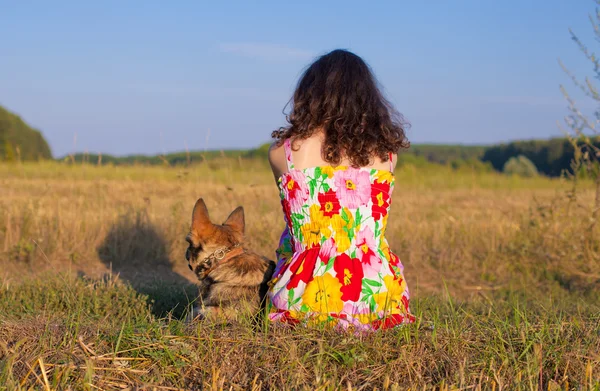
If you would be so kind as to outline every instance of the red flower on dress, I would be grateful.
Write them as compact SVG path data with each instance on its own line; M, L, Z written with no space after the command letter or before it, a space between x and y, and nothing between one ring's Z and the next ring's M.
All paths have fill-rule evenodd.
M390 183L381 183L376 181L372 184L371 188L372 212L373 218L376 220L380 220L382 216L386 215L388 213L388 209L390 205L390 194L389 196L390 188Z
M389 251L389 255L390 255L388 266L394 277L394 279L402 281L402 272L400 261L397 255L395 254L391 251Z
M342 252L335 260L334 265L334 269L336 273L336 276L342 285L341 289L342 295L341 299L344 301L357 301L359 300L362 289L363 269L360 260L356 258L351 258L346 254Z
M408 312L409 306L409 300L406 295L403 295L401 299L402 303L403 306L406 311L407 312Z
M294 262L290 265L289 269L292 274L290 279L286 287L288 290L297 287L300 281L307 283L313 279L313 272L319 255L320 247L316 246L302 252Z
M404 322L405 316L402 314L393 314L389 315L382 319L378 319L372 322L372 325L375 330L382 329L388 329L400 325Z
M288 200L287 199L283 199L282 204L283 211L286 219L286 223L287 223L289 227L292 227L291 213L291 206Z
M334 313L330 313L329 316L331 316L333 318L342 319L344 320L348 318L348 315L344 313L338 313L340 314Z
M297 319L292 316L290 312L290 311L285 310L287 311L284 311L279 319L280 322L293 326L298 325L301 321Z
M393 266L398 266L400 262L398 256L391 251L389 251L390 259L389 263Z
M318 194L318 200L321 206L320 210L322 211L324 216L329 217L339 213L340 209L340 204L335 192L331 188L327 192Z

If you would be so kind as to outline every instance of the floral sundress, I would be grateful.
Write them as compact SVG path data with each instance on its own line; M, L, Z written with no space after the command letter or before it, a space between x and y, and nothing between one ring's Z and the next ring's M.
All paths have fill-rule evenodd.
M415 321L409 309L409 291L403 275L403 266L399 259L389 248L385 233L394 182L392 171L364 168L322 166L296 170L292 160L291 145L289 138L284 143L288 169L279 179L278 183L286 224L277 252L278 260L269 291L270 304L269 317L272 321L294 324L302 323L328 325L338 328L366 331L393 327Z

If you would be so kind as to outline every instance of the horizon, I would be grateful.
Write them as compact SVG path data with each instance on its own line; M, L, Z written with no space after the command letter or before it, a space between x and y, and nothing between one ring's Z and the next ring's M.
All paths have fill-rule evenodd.
M303 69L317 56L337 47L349 49L365 59L381 83L385 94L413 126L406 132L412 144L486 146L508 142L562 137L557 124L567 113L567 103L560 93L559 84L563 84L578 101L584 99L557 63L558 57L581 79L593 71L570 38L569 27L588 45L594 40L587 18L594 8L593 0L569 5L559 0L523 4L515 0L500 4L484 4L471 0L458 5L435 1L435 6L391 3L339 7L332 3L319 6L320 15L313 15L310 3L299 5L268 3L257 5L237 3L234 11L222 5L182 2L175 5L107 2L98 5L73 2L4 5L6 22L0 25L0 33L14 38L0 44L0 51L5 55L0 68L0 104L43 133L56 157L85 152L117 156L140 155L148 156L189 151L253 149L269 141L270 131L285 124L282 112ZM593 102L582 101L583 111L594 109Z
M136 157L154 157L164 155L170 155L190 153L190 154L207 152L211 153L220 152L243 152L255 150L269 143L263 143L256 146L245 148L219 148L180 150L167 151L166 153L158 153L154 154L148 153L133 153L117 154L94 151L77 151L58 156L52 155L55 160L65 159L72 155L96 155L109 156L117 158ZM424 142L422 143L412 143L410 148L399 151L403 153L409 152L412 147L436 146L449 147L480 147L485 148L512 143L531 142L540 141L563 140L567 137L553 136L554 137L542 138L515 139L504 142L481 144L447 143Z

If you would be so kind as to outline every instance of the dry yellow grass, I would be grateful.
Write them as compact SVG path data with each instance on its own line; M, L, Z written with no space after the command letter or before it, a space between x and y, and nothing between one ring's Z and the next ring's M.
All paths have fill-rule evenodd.
M284 225L273 177L262 162L225 160L188 168L63 166L55 163L0 166L0 280L4 286L0 295L0 340L9 341L0 351L0 379L25 386L45 384L44 373L54 374L49 383L105 386L151 384L184 388L191 384L213 389L283 389L286 384L293 389L362 389L403 387L496 386L525 389L575 384L589 388L598 387L599 374L590 368L600 364L600 327L597 319L600 283L600 238L588 234L589 218L582 206L592 202L592 191L583 183L574 202L565 195L570 184L557 180L511 178L496 174L452 170L444 167L418 169L408 166L399 168L387 235L392 248L401 256L421 326L432 321L440 334L425 334L417 328L369 340L350 340L328 334L305 332L257 337L244 325L231 328L200 326L190 331L172 319L160 322L156 318L178 304L181 313L181 292L191 295L194 278L184 259L185 237L195 199L204 197L216 222L240 204L245 207L248 246L271 258ZM155 300L151 315L146 315L133 298L136 315L65 299L69 295L60 284L46 285L37 277L64 272L98 278L111 271L144 295ZM83 347L91 343L103 354L139 360L141 365L125 365L113 377L93 372L103 364ZM95 303L105 296L130 297L110 287L88 289L69 279L67 285ZM42 331L55 343L64 332L59 354L50 354L51 343L36 341ZM58 299L45 296L49 285L57 291ZM162 283L181 288L179 293L163 289ZM295 364L305 372L286 375ZM100 325L95 317L80 314L90 312L104 319ZM141 350L133 357L124 347ZM180 357L163 358L171 350ZM19 343L25 344L21 351L13 349ZM465 304L456 308L455 299Z
M173 271L166 276L193 280L183 256L186 245L184 241L195 199L204 197L218 222L239 204L245 206L248 246L271 258L284 225L277 191L271 174L267 169L250 162L254 167L242 169L236 160L219 171L200 165L189 169L132 167L97 168L93 166L65 167L57 166L3 166L4 176L0 181L0 247L5 279L16 279L45 270L70 270L96 276L109 270L142 276L165 275L165 268ZM407 278L415 294L444 291L444 280L452 294L463 297L481 289L495 289L521 283L532 283L513 273L522 266L550 267L557 263L586 264L581 257L590 258L589 269L579 271L599 278L593 263L594 255L574 242L568 249L568 240L578 240L584 233L582 215L575 207L568 218L565 214L565 183L550 179L520 180L493 174L473 174L442 169L435 176L424 172L421 179L413 167L399 168L387 235L388 239L405 264ZM541 219L538 209L548 205L559 196L552 219ZM533 240L543 240L545 249L527 248L537 245ZM584 202L593 195L584 189L580 195ZM533 230L531 225L540 223L544 226Z

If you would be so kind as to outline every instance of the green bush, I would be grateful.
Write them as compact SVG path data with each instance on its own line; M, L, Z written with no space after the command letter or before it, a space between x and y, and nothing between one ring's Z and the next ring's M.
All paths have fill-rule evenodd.
M535 165L526 157L522 155L516 157L512 157L504 164L503 171L504 173L510 175L516 175L524 177L534 177L538 175L538 171Z

